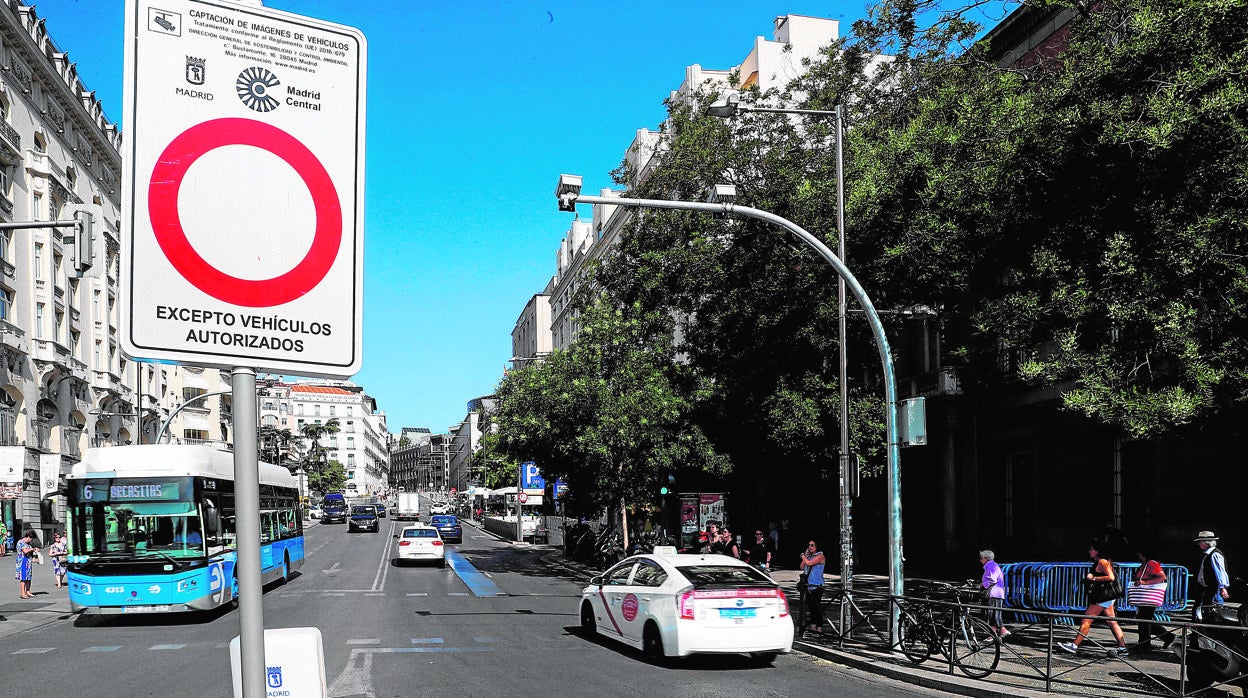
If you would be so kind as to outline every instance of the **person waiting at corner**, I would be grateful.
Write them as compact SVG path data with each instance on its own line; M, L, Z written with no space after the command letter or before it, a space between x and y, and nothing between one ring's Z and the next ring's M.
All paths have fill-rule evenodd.
M805 596L808 622L810 629L816 632L822 632L822 611L821 600L824 589L824 571L826 559L814 540L810 540L806 550L801 555L800 569L807 587Z

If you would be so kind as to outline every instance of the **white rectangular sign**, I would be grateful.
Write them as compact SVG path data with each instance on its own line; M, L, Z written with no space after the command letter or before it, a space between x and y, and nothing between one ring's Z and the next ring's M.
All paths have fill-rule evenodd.
M124 197L125 240L122 245L122 349L128 356L227 368L244 367L286 374L345 377L359 371L361 360L366 41L357 29L261 7L220 0L127 0L126 35Z

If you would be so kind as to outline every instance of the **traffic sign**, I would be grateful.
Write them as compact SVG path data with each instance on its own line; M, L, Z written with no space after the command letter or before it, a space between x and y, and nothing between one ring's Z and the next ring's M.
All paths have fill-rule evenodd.
M124 215L129 238L122 247L122 349L129 356L228 368L243 366L284 374L344 377L356 373L361 365L364 133L366 41L357 29L259 6L215 0L128 0L126 37Z
M521 504L528 502L528 494L524 491L518 492L518 499Z
M527 492L529 491L533 494L540 494L544 492L545 486L545 481L540 473L540 469L533 460L521 463L522 472L521 479L521 488Z

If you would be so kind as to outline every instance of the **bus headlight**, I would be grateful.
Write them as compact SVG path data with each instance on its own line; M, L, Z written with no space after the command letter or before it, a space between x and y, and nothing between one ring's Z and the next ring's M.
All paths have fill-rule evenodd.
M91 586L89 583L74 582L71 587L75 591L84 595L89 595L92 593Z

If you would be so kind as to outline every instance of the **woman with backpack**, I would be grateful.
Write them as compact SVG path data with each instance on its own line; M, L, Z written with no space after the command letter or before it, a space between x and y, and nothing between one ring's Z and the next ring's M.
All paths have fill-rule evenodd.
M1095 616L1106 616L1112 634L1117 643L1116 651L1118 656L1125 656L1127 652L1124 633L1115 619L1114 603L1122 594L1123 588L1115 573L1111 560L1102 556L1097 543L1093 543L1089 548L1089 555L1094 561L1091 570L1085 575L1084 582L1087 592L1088 606L1084 613L1085 617L1081 622L1078 633L1073 642L1058 643L1059 648L1075 655L1085 639Z

